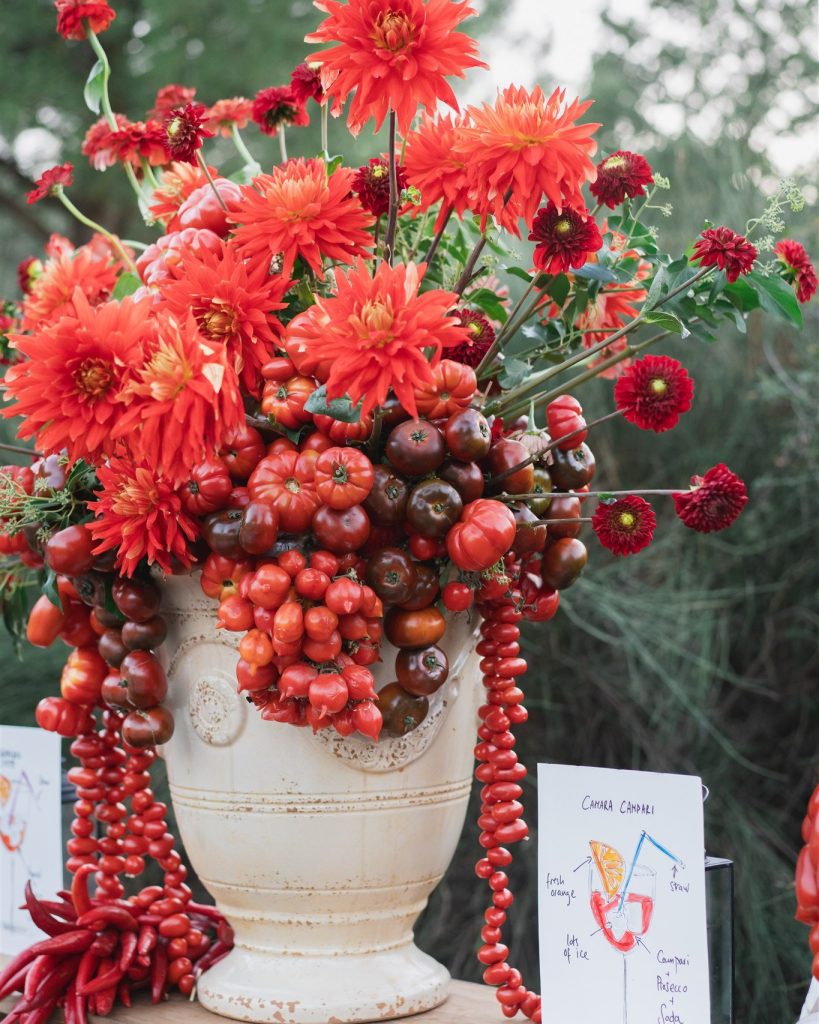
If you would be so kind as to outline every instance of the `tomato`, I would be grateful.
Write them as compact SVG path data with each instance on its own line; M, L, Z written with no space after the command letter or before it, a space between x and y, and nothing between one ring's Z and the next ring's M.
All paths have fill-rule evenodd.
M462 582L453 581L446 584L442 593L442 599L445 607L451 611L460 611L465 610L472 606L474 602L474 597L473 592L467 584Z
M118 668L128 652L122 640L121 631L116 629L108 629L99 639L97 648L99 653L108 665L114 668Z
M404 551L398 548L388 547L376 552L368 559L365 578L367 583L384 602L390 604L400 604L411 597L417 582L417 574L416 565Z
M395 525L403 522L409 494L409 490L406 481L385 465L378 464L373 467L374 478L372 488L364 503L365 509L376 524Z
M332 578L338 573L339 560L337 556L328 551L319 550L314 552L310 555L309 563L310 567L322 571Z
M211 553L204 563L200 580L201 589L208 597L223 599L228 596L238 593L239 585L243 577L250 572L250 563L247 561L230 559L215 553Z
M549 473L555 486L564 490L570 490L582 487L590 483L595 474L596 465L594 456L587 444L584 443L568 450L554 449L552 453L553 462L549 467Z
M35 603L29 615L27 626L27 641L37 647L48 647L54 642L62 629L65 618L65 613L60 605L55 605L46 595L42 595Z
M62 698L52 696L41 699L37 706L35 716L38 725L47 731L55 732L64 737L69 737L90 731L93 727L93 719L87 706L76 704Z
M278 681L278 688L284 698L289 699L293 698L302 699L307 698L310 684L316 677L318 673L316 668L304 662L298 662L284 669Z
M333 447L320 454L315 465L315 486L319 497L324 504L336 510L346 509L362 502L366 499L373 487L375 477L372 463L364 453L354 448Z
M483 471L477 463L468 463L460 462L454 459L446 459L437 471L437 476L449 483L458 491L463 503L467 504L483 496L485 488L485 481Z
M356 701L361 700L372 700L376 698L373 674L364 666L352 664L343 668L342 675L348 688L349 698Z
M335 553L351 553L357 551L366 541L370 532L369 518L361 505L355 505L350 508L338 511L327 506L320 507L313 517L312 530L319 544Z
M61 696L72 703L89 705L95 703L99 696L102 683L108 673L108 668L95 647L80 647L71 652L62 671L60 683Z
M282 604L276 611L274 619L273 639L281 644L291 644L300 640L304 633L304 616L302 606L298 603L291 600Z
M166 707L158 706L145 710L133 711L124 718L122 725L122 737L125 744L135 749L143 749L167 743L173 735L174 729L174 722L172 714Z
M247 589L247 597L256 605L264 609L277 609L283 604L290 590L292 581L290 575L280 566L272 564L266 564L259 567L252 577Z
M269 381L285 381L295 375L295 367L292 361L286 357L274 357L262 366L261 370L261 374L264 380Z
M368 620L362 613L353 613L346 615L339 616L339 632L343 640L359 640L367 638L369 634Z
M557 520L548 524L548 534L550 538L578 537L582 529L582 523L571 521L578 519L582 515L581 500L577 497L568 495L554 494L551 501L548 513L549 520Z
M420 561L425 561L443 556L446 552L446 546L443 538L429 537L425 537L419 534L411 534L409 541L409 548L410 552L414 558Z
M334 630L326 640L316 640L308 638L303 641L302 648L303 654L311 660L317 663L329 662L336 658L341 652L343 640L339 630Z
M557 447L564 450L570 450L577 447L585 441L587 435L586 422L582 415L582 407L576 399L569 395L563 395L549 403L546 408L547 429L554 443L559 441Z
M157 616L147 621L139 623L135 622L127 622L123 624L121 632L122 642L127 650L152 650L161 646L167 635L167 624L161 616Z
M428 421L417 419L403 421L391 431L386 442L385 453L391 464L398 472L411 476L423 476L432 472L440 466L444 459L446 450L443 436L440 430Z
M460 520L447 534L447 550L452 561L460 568L466 571L481 571L493 565L510 549L515 538L516 526L514 515L506 505L490 499L479 499L465 506Z
M313 450L322 453L335 446L333 441L326 435L318 431L314 431L305 438L300 444L300 450L303 451Z
M588 555L585 546L582 542L574 538L561 538L547 548L544 553L541 565L541 573L544 585L548 588L555 590L565 589L573 584L582 572L587 562Z
M324 602L329 609L338 615L347 615L357 612L361 607L363 600L363 588L359 583L347 577L342 577L330 583L324 596Z
M19 555L28 550L28 546L26 538L23 532L18 532L12 535L0 529L0 554L11 555Z
M137 650L129 653L121 663L120 672L127 684L129 701L137 709L149 708L162 702L167 695L168 684L164 670L155 655L147 651Z
M390 736L403 736L417 728L427 715L429 708L429 703L427 697L414 697L406 692L397 681L384 687L379 691L376 704L383 717L383 730Z
M305 532L310 526L313 516L320 504L315 488L314 478L315 461L312 452L301 453L280 451L263 459L252 473L248 483L251 500L266 502L273 505L278 510L280 530L290 533Z
M377 704L372 700L366 700L355 705L352 710L352 723L357 731L377 742L383 725L383 716Z
M221 600L217 614L217 628L222 628L236 632L243 632L254 625L253 610L253 603L234 594Z
M243 510L238 540L242 550L250 554L261 554L269 550L275 544L279 530L279 513L273 505L267 502L259 501L250 501Z
M308 690L308 698L310 705L318 711L321 718L341 711L347 703L349 696L347 685L342 675L335 673L324 673L316 676L310 683Z
M119 672L114 671L108 674L102 683L100 697L107 704L117 709L129 707L128 701L127 684L122 678Z
M248 631L241 640L239 646L239 653L241 658L250 665L250 674L254 674L257 667L269 665L272 661L274 652L270 638L260 630L255 628Z
M449 418L444 429L444 434L447 447L452 456L462 462L474 462L485 458L491 448L491 429L485 417L477 409L467 408L457 412Z
M55 572L72 576L77 576L87 572L92 568L94 560L92 552L94 542L90 532L84 525L72 525L52 535L45 544L44 557L47 566Z
M484 464L491 478L495 477L527 460L530 456L529 451L521 442L505 438L492 447ZM530 464L504 477L491 487L491 493L526 494L530 493L534 484L534 467Z
M201 463L192 470L189 478L182 487L180 493L185 509L194 516L202 516L225 507L233 486L225 461L219 458L210 458Z
M474 369L466 364L443 358L433 369L433 383L415 388L416 404L419 414L429 419L448 417L459 411L467 408L473 399L477 386L477 379Z
M365 640L351 642L347 646L351 657L355 664L365 666L375 664L381 660L378 644Z
M125 618L135 622L144 622L154 617L158 612L161 602L161 595L159 590L153 582L119 577L113 582L111 596L117 608Z
M551 493L553 490L553 485L551 477L547 469L539 466L535 466L534 471L534 483L531 493L542 494L544 497L533 498L526 500L529 506L536 515L543 517L550 505L551 501Z
M347 423L334 419L328 415L317 414L313 416L314 424L320 432L326 435L336 444L342 444L346 442L357 442L366 440L370 435L373 425L373 417L369 413L352 423Z
M292 547L280 554L277 561L279 566L285 570L293 580L307 565L307 560L304 554L297 547Z
M305 632L312 640L323 641L328 639L337 628L339 624L338 615L323 605L319 605L307 610L304 615L304 626Z
M414 696L428 696L437 691L445 682L448 676L449 669L447 655L435 644L416 650L400 650L396 658L395 668L398 681L407 692Z
M419 610L409 611L397 608L390 609L385 616L384 625L386 637L396 648L420 648L435 644L443 637L446 630L446 621L440 611L434 605Z
M560 600L560 595L558 591L543 586L524 607L524 616L528 621L539 622L550 621L558 611Z
M299 571L295 579L296 590L299 595L314 601L321 600L331 581L329 576L320 570L311 568L306 568Z
M410 493L406 513L411 528L426 537L443 537L459 519L463 510L463 503L458 491L450 484L435 477L416 484Z
M527 505L522 504L515 507L512 511L516 521L516 532L512 549L516 554L524 555L542 551L545 546L547 538L547 525L540 522L538 518Z
M263 389L261 405L261 411L275 426L293 430L310 421L312 417L304 408L306 402L316 389L315 382L310 378L297 375L283 381L267 381Z
M244 554L239 542L239 536L243 512L238 509L229 509L209 514L204 520L202 530L203 538L212 551L229 559L240 560Z
M400 607L405 610L415 611L427 607L433 603L438 595L440 588L437 572L431 567L419 562L416 566L417 581L408 600L401 603Z
M244 422L226 434L224 443L219 453L228 470L229 474L234 481L243 482L247 480L265 453L265 445L261 434Z

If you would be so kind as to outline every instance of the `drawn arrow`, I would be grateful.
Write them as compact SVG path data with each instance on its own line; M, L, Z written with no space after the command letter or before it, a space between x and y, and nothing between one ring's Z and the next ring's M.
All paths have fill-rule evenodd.
M637 937L636 941L638 945L642 947L649 955L652 955L651 952L642 940L642 937Z
M672 877L676 879L677 873L677 868L675 864L672 868Z
M592 858L589 856L579 865L572 872L575 873L585 866L591 863Z

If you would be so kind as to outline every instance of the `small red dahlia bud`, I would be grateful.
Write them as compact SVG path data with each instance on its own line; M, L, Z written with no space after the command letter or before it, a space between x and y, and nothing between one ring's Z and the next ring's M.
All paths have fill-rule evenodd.
M309 116L305 106L296 97L290 85L263 89L256 94L252 106L252 118L264 134L276 136L280 126L305 126L309 124Z
M615 384L614 395L617 409L622 412L626 420L642 429L663 432L673 428L681 415L691 408L694 391L694 383L683 366L675 359L665 356L648 355L634 362L624 371Z
M187 103L168 112L163 123L165 135L165 147L170 159L175 161L193 164L197 162L197 151L202 147L204 139L213 137L213 133L204 126L207 109L203 104Z
M691 261L699 261L702 267L706 267L715 265L721 270L725 270L728 283L734 283L739 276L750 272L758 255L757 249L744 237L724 226L704 230L695 245Z
M656 525L656 517L650 504L641 497L634 495L629 495L620 499L600 502L592 518L592 528L603 546L618 556L627 556L638 552L651 543Z
M591 193L600 203L612 209L623 203L626 198L632 198L645 194L645 186L653 183L654 179L651 167L643 156L629 151L617 150L597 165L597 178L590 186Z
M358 168L351 184L352 191L357 194L364 209L377 217L387 213L389 209L390 193L389 170L388 160L380 157L370 158L369 164ZM397 181L399 193L407 187L407 177L404 168L397 165Z
M97 35L105 32L116 17L116 13L105 0L55 0L55 7L57 14L57 31L63 38L73 40L83 40L87 38L86 24Z
M789 239L783 239L776 244L774 251L783 266L783 277L796 288L797 298L800 303L807 303L817 291L817 273L802 243Z
M741 478L723 464L718 464L707 471L704 477L696 476L691 477L691 489L687 492L675 494L674 499L677 515L687 527L703 533L718 531L730 526L738 517L748 500L746 487Z
M290 84L291 89L298 103L305 105L310 98L320 103L324 95L320 74L320 64L303 62L292 71Z
M594 219L584 211L575 210L565 206L561 212L551 200L547 206L539 210L534 220L529 240L537 243L534 252L534 264L536 268L550 274L556 274L581 267L587 262L588 256L602 247L603 241Z
M35 188L26 194L28 204L33 204L60 191L65 187L69 187L73 181L73 165L67 163L62 165L57 165L46 170L35 182Z

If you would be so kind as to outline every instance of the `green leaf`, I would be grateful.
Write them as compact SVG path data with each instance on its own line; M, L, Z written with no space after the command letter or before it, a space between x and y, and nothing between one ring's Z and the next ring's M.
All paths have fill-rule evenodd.
M749 312L760 307L760 298L757 291L746 279L741 277L733 283L725 286L724 293L737 308L744 312Z
M676 315L666 311L660 310L648 310L643 317L646 324L655 324L668 331L678 334L683 338L689 337L690 332Z
M330 157L326 164L326 168L328 176L335 172L343 163L344 159L343 155L336 155ZM324 159L324 154L319 154L317 159Z
M485 288L481 288L469 293L469 302L476 305L486 313L492 319L505 323L508 317L504 304L497 294L489 289Z
M138 275L130 272L123 272L118 279L112 294L112 299L118 300L131 295L143 284Z
M360 417L360 405L354 406L350 397L346 396L327 401L326 384L322 386L312 393L305 404L305 410L314 414L327 415L336 420L347 423L359 422Z
M532 280L532 276L521 268L516 266L505 268L505 273L530 283Z
M649 309L655 305L661 296L664 285L667 279L667 273L665 267L660 267L657 272L651 285L646 299L645 304Z
M583 266L573 270L574 276L585 279L605 283L610 283L616 281L617 277L609 268L602 266L598 263L588 263Z
M802 312L795 294L791 286L781 278L777 276L766 276L753 270L748 277L757 290L761 307L767 312L783 319L799 327L803 326Z
M83 94L86 105L94 114L99 115L105 86L105 68L101 61L97 60L90 72L86 81Z
M63 609L62 602L57 585L57 573L53 570L49 569L42 587L42 592L49 600L53 605L61 610Z
M558 306L562 307L566 300L570 291L571 284L567 275L561 273L555 276L554 278L546 289L546 293L551 297Z
M503 368L499 377L499 383L502 388L507 389L511 389L518 386L524 381L531 371L529 364L522 360L516 359L512 357L507 357L504 361Z

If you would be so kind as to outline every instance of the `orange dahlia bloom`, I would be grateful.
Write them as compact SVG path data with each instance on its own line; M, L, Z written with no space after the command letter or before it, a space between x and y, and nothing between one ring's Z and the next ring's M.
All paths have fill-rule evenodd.
M404 164L409 182L421 192L419 210L424 213L437 202L443 201L434 229L437 233L449 212L453 210L460 219L469 205L469 184L465 162L454 154L455 144L463 123L460 119L456 120L450 114L440 115L435 119L425 113L418 129L408 134L404 152Z
M202 334L210 343L226 346L229 361L238 375L245 390L258 398L261 382L260 367L274 356L283 327L273 312L286 306L282 299L291 282L279 275L269 275L263 262L249 264L240 259L232 247L222 242L219 250L184 251L177 269L178 275L161 282L159 287L165 308L179 320L191 312Z
M354 403L362 401L361 416L385 402L388 391L392 389L406 410L416 416L415 389L433 382L433 369L439 361L443 349L465 343L470 334L457 318L448 315L459 299L455 293L436 289L418 294L427 265L410 263L392 268L382 262L373 278L366 263L359 260L350 272L335 271L336 295L330 298L318 297L315 305L292 320L288 327L287 351L296 353L296 360L331 361L332 365L327 384L328 397L333 398L348 394Z
M159 476L149 464L137 463L127 457L115 457L96 469L102 489L96 493L98 500L87 504L97 518L88 526L96 543L94 554L101 554L112 549L117 552L116 564L126 576L132 576L140 561L145 557L149 564L156 563L167 573L172 571L172 558L188 568L193 561L188 544L198 536L198 524L186 513L179 491Z
M175 162L169 165L162 174L159 187L154 190L149 211L155 219L166 224L173 219L182 203L197 189L209 183L200 165ZM218 176L217 168L209 167L209 171L214 179Z
M321 78L325 91L333 100L332 112L338 115L345 100L354 92L348 115L348 125L355 135L371 116L375 119L377 132L390 109L396 113L400 133L407 134L420 104L433 112L440 100L457 110L458 102L445 76L464 77L465 69L487 66L477 58L477 42L456 29L462 21L476 13L468 4L448 0L339 0L314 0L315 6L329 15L315 32L305 37L309 43L331 44L330 48L311 55L310 60L321 64Z
M73 252L66 252L48 261L25 298L23 308L23 330L33 330L66 315L77 316L74 297L78 288L91 305L98 305L109 298L115 286L119 270L118 265L102 258L88 246L83 246Z
M207 128L226 137L231 137L234 124L239 131L246 127L251 118L253 102L249 99L242 96L219 100L209 108L205 117L205 123Z
M565 90L556 89L548 99L538 86L530 92L520 87L508 86L493 103L467 109L469 121L461 128L455 141L453 158L464 162L469 177L471 208L481 216L483 227L492 214L509 230L519 235L517 220L522 217L529 228L544 196L560 210L564 204L577 208L586 207L580 190L584 184L595 179L596 169L592 159L598 145L591 137L600 125L596 123L577 124L578 119L590 108L591 101L565 101Z
M328 176L323 160L298 158L276 167L271 174L257 176L251 185L242 187L243 200L239 211L231 215L230 220L238 225L234 240L242 256L252 261L260 259L267 262L278 253L283 256L283 273L288 278L297 257L301 257L317 274L322 274L322 257L346 262L357 256L366 256L373 240L368 231L375 220L350 193L355 172L347 168L339 168Z
M115 439L125 439L132 454L152 466L173 485L188 479L191 468L222 447L225 435L245 422L245 415L235 369L229 364L226 346L206 340L200 332L192 315L179 319L160 311L156 316L156 334L147 347L145 360L123 389L122 396L127 405L114 430Z
M93 462L112 451L111 433L116 417L121 410L120 391L133 366L141 363L143 340L150 332L150 302L135 302L129 298L92 307L78 287L72 299L73 315L65 316L30 335L11 335L11 341L26 360L16 365L6 376L7 396L15 403L3 411L4 417L19 416L25 417L17 432L20 438L36 437L37 446L47 454L67 449L71 461L82 458Z

